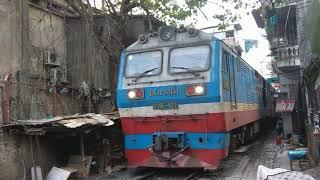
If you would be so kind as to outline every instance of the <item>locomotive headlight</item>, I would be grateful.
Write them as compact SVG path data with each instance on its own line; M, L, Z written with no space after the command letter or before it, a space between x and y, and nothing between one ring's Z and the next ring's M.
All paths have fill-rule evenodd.
M159 36L162 41L167 41L172 40L175 36L175 32L173 28L169 26L161 26L159 29Z
M203 85L190 85L186 86L186 95L189 96L201 96L205 94L205 86Z
M196 86L195 89L195 93L199 94L203 94L204 92L204 87L202 86Z
M128 99L142 99L144 97L144 93L143 89L131 89L133 90L129 90L128 89L127 94Z
M136 94L135 91L132 90L128 92L128 96L131 100L132 99L136 98Z

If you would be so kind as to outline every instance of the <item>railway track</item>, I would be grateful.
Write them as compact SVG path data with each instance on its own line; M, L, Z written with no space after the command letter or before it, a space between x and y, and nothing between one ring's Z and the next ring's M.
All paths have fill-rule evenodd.
M169 169L171 168L166 169L158 168L160 169L152 168L145 168L137 169L130 173L130 175L129 179L132 180L168 180L166 179L173 180L191 180L206 179L210 179L213 177L217 178L226 176L225 173L226 169L230 168L231 167L236 163L234 158L239 157L237 156L242 156L248 153L252 147L260 145L257 141L253 141L253 142L244 146L242 146L231 154L229 158L226 162L222 163L221 168L211 171L206 171L199 169Z
M167 179L186 180L194 180L199 179L199 177L203 172L204 171L196 170L154 170L152 171L147 171L141 174L137 175L133 177L133 180L161 180Z

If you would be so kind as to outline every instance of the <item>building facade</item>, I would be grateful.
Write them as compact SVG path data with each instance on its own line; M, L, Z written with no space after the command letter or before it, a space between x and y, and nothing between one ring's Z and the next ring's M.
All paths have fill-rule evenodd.
M319 159L319 136L317 135L318 129L317 125L319 121L319 105L317 91L314 85L319 73L318 68L314 66L318 58L311 50L310 38L308 35L306 26L308 17L314 16L308 13L312 3L317 1L293 0L289 1L279 1L278 4L271 1L261 1L263 6L259 9L252 12L259 27L266 29L268 39L273 58L272 65L280 81L280 90L279 99L290 99L295 100L295 106L292 112L282 112L281 115L284 122L284 128L285 134L299 134L305 137L306 143L310 149L311 153L316 163Z
M244 49L241 48L239 35L239 31L243 30L240 24L235 24L227 27L223 31L219 31L218 28L213 29L213 36L221 40L234 50L240 57Z
M302 82L300 68L301 63L300 58L298 38L297 14L298 10L297 6L295 2L284 4L275 4L269 1L269 5L261 7L260 13L254 13L257 24L265 28L267 33L267 38L269 42L272 60L271 64L274 72L276 73L279 80L280 86L278 98L280 100L295 100L295 109L291 112L280 112L284 125L284 133L285 137L289 137L294 134L299 134L303 133L303 116L302 101L300 97L302 92L300 92ZM265 24L258 23L260 18L262 18Z

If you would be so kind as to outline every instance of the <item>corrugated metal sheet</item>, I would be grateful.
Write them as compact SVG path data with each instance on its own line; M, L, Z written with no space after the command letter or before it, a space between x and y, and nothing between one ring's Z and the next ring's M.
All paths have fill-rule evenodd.
M110 126L114 124L114 120L119 119L119 117L118 113L106 114L99 114L87 113L89 114L85 114L81 115L77 114L70 116L59 116L52 118L33 120L18 120L13 122L14 125L38 126L42 125L59 126L60 126L68 128L77 128L86 125L87 125Z

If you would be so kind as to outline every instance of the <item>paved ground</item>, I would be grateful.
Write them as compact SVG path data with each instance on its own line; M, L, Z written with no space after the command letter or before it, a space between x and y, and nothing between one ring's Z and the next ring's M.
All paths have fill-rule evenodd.
M291 145L285 145L282 149L274 144L274 133L268 133L265 137L261 137L255 142L241 149L242 152L238 152L231 155L224 161L219 169L214 172L206 173L200 175L197 179L206 180L210 179L219 180L255 180L258 166L263 165L269 168L277 168L290 169L289 161L287 155L287 150ZM189 170L172 171L168 170L162 170L157 172L157 176L149 179L157 179L155 180L170 179L174 180L182 179L192 172ZM116 173L111 176L107 176L96 178L96 180L109 179L131 179L141 172L138 171L142 171L142 174L152 170L148 170L143 170L133 171L129 171L129 170ZM308 169L300 169L297 163L293 163L293 170L299 171L303 171ZM311 170L308 170L309 174L313 175L318 174L319 169L315 169Z
M207 178L214 179L236 180L240 179L247 180L255 180L257 171L259 165L263 165L269 168L279 168L290 169L290 165L287 156L286 145L283 149L279 147L274 144L274 136L272 132L266 136L268 137L263 137L258 140L254 143L250 145L248 151L241 153L237 153L233 154L224 162L219 170L215 173L210 174ZM294 163L294 169L298 170L299 167Z
M284 144L282 148L274 144L274 140L275 134L270 132L266 137L262 137L248 147L248 151L241 153L237 153L233 154L223 163L221 167L217 172L206 175L206 177L200 179L204 180L206 179L229 180L256 180L256 176L258 167L260 164L269 168L281 168L290 170L290 165L287 154L288 149L293 148L293 146L288 144ZM300 168L298 162L293 162L293 171L303 171L308 174L311 175L317 179L320 179L320 168L318 167L311 169L307 165Z

